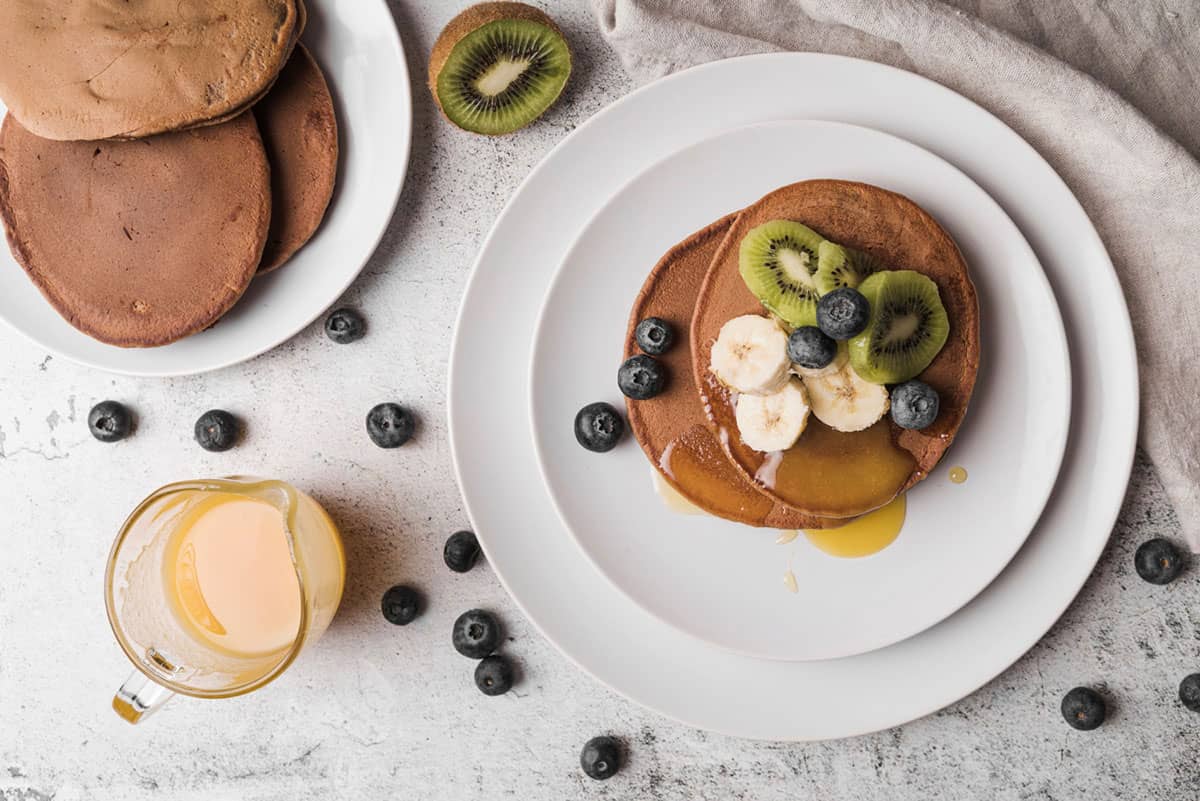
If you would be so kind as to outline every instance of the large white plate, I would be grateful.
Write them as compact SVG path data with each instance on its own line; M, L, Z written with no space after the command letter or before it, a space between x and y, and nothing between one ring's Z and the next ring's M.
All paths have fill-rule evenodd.
M944 87L910 73L865 61L818 54L767 54L709 64L661 80L626 97L577 128L519 187L482 248L460 311L447 391L452 451L466 506L493 567L522 610L554 644L599 680L641 704L694 726L757 739L808 740L843 737L898 725L957 701L1000 673L1039 639L1073 599L1099 557L1118 512L1132 463L1138 412L1136 361L1128 315L1111 263L1094 228L1064 183L1029 145L990 113ZM1026 545L988 589L944 622L899 643L863 655L819 662L789 662L757 659L714 648L644 612L589 564L556 515L540 477L527 418L529 378L525 370L539 308L552 276L587 221L633 176L672 153L723 131L759 122L802 118L837 119L886 131L932 151L963 170L1004 207L1032 245L1055 290L1070 342L1073 393L1071 431L1057 487ZM1015 477L998 477L992 491L1012 496ZM968 534L975 520L961 521Z
M249 359L285 341L310 323L341 295L365 265L386 228L399 195L407 164L411 132L411 100L408 75L400 38L384 0L350 2L308 0L308 23L302 38L325 72L336 107L341 151L337 186L324 222L312 240L281 269L255 279L243 298L216 326L171 345L148 349L122 349L94 341L65 322L35 288L5 247L0 247L0 319L44 348L76 362L117 373L151 376L190 374L208 371Z
M928 628L965 604L995 578L1025 541L1053 488L1068 434L1070 379L1065 332L1048 282L1027 242L1001 208L963 173L931 153L885 133L843 123L795 121L739 128L680 151L646 171L616 194L584 228L547 294L533 346L531 422L544 478L564 522L596 566L633 600L664 621L719 646L765 658L799 660L839 658L886 646ZM661 254L690 233L788 182L821 177L866 181L909 196L938 219L962 248L978 290L983 322L981 371L968 418L941 469L910 493L904 532L893 545L868 559L848 560L826 556L801 539L784 549L774 543L776 534L708 517L684 516L669 511L652 489L647 459L632 438L602 457L583 449L574 442L572 421L579 407L599 399L620 403L614 380L631 304ZM950 463L964 465L971 477L965 485L950 484L945 473ZM781 579L790 567L799 590L789 595Z

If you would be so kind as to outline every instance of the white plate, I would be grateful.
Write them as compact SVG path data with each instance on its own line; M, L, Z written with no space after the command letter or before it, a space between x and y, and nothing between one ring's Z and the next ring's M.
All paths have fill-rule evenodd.
M743 127L677 152L628 184L588 223L567 256L546 298L533 349L531 421L542 472L561 516L593 563L631 598L664 621L716 645L759 657L790 660L832 659L875 650L922 631L958 609L994 579L1025 541L1052 490L1065 446L1069 420L1070 379L1065 332L1049 285L1029 245L1001 208L963 173L932 154L895 137L842 122L795 121ZM870 558L846 560L824 555L802 538L784 548L773 543L777 534L707 517L670 512L652 489L650 464L632 437L608 454L597 455L577 446L571 424L579 407L599 399L623 405L614 380L631 305L652 267L666 250L692 232L788 182L829 177L868 182L905 194L935 216L958 242L971 269L981 303L983 349L979 381L961 434L935 474L908 494L908 517L898 541ZM951 463L966 466L970 481L951 485L945 472ZM781 578L789 568L798 581L796 594L786 592Z
M283 267L254 281L239 303L215 327L167 346L148 349L122 349L92 340L66 323L44 299L6 249L0 247L0 318L42 347L71 360L108 371L133 375L160 376L201 373L249 359L283 342L308 325L342 294L366 263L387 226L403 183L411 135L411 102L408 73L400 39L384 0L345 2L311 0L307 3L308 23L302 38L324 71L335 101L341 150L337 188L324 221L314 238Z
M1000 673L1039 639L1073 599L1100 555L1116 517L1131 468L1137 424L1137 369L1129 317L1111 263L1094 228L1064 183L1028 144L991 114L947 88L910 73L865 61L806 53L759 55L709 64L665 78L614 103L569 135L519 187L482 247L458 317L448 393L451 446L468 513L496 573L530 620L570 658L613 689L650 708L694 726L762 740L814 740L849 736L898 725L957 701ZM966 172L1008 212L1035 250L1053 286L1069 337L1073 393L1071 433L1056 489L1025 546L987 590L940 624L887 648L843 659L815 662L764 661L712 647L654 618L617 590L586 560L558 518L540 476L528 423L529 377L524 370L539 309L550 280L584 226L626 182L659 160L723 131L754 123L807 117L840 120L890 132L937 154ZM992 491L1011 495L1014 486L999 480Z

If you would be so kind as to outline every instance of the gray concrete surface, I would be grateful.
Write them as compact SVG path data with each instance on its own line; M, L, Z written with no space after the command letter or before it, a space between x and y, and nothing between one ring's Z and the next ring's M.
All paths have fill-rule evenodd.
M987 687L937 715L877 735L813 746L748 743L683 728L618 698L573 667L523 621L487 567L459 577L440 565L444 536L466 523L450 467L443 402L452 320L477 243L519 180L567 131L631 88L582 7L564 2L557 12L578 54L577 75L567 96L545 120L518 136L494 140L461 135L436 118L424 89L416 87L415 148L403 200L381 248L344 300L366 312L372 334L349 350L328 343L317 324L274 352L241 366L194 378L145 380L108 376L54 358L5 329L0 334L0 800L175 799L505 798L712 799L1192 799L1200 797L1200 718L1176 702L1178 680L1200 668L1196 572L1162 589L1145 584L1132 572L1132 552L1142 540L1178 528L1151 466L1139 460L1122 515L1104 558L1077 602L1043 642ZM147 491L171 480L238 471L282 476L312 490L344 526L350 562L345 604L324 640L269 689L240 699L208 703L179 698L143 728L125 725L108 709L112 691L129 671L105 621L100 589L105 557L119 520ZM507 625L524 680L507 698L485 698L472 685L469 663L447 646L451 620L470 605L498 609ZM399 399L418 410L424 423L415 442L395 453L370 447L360 430L364 409L383 399ZM1111 721L1095 733L1068 730L1057 712L1061 694L1080 683L1105 683L1113 704ZM419 84L424 54L458 3L393 5ZM213 405L230 409L249 421L246 442L227 454L205 454L190 441L193 419ZM603 731L627 738L630 756L626 771L606 784L584 778L576 765L579 747ZM86 432L86 409L103 398L118 398L138 411L137 436L116 446L99 445ZM426 616L406 629L391 627L377 613L380 593L399 580L419 584L431 598Z

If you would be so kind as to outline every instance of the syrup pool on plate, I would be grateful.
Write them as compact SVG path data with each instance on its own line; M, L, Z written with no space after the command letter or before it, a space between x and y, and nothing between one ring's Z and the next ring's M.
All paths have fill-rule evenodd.
M862 516L841 527L821 530L805 530L805 536L816 548L830 555L842 558L860 558L882 551L896 540L904 524L906 509L906 496L902 494L881 508Z

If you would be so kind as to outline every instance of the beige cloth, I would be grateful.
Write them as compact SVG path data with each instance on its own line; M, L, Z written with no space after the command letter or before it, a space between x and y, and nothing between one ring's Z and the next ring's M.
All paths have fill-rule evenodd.
M591 0L602 32L635 80L644 82L701 62L751 53L785 50L826 52L867 58L915 71L952 88L991 110L1032 143L1067 181L1095 223L1116 266L1132 313L1140 364L1142 409L1140 442L1157 467L1193 551L1200 552L1200 274L1200 165L1191 154L1200 154L1200 4L1192 0L1021 0L1017 2L912 0Z

